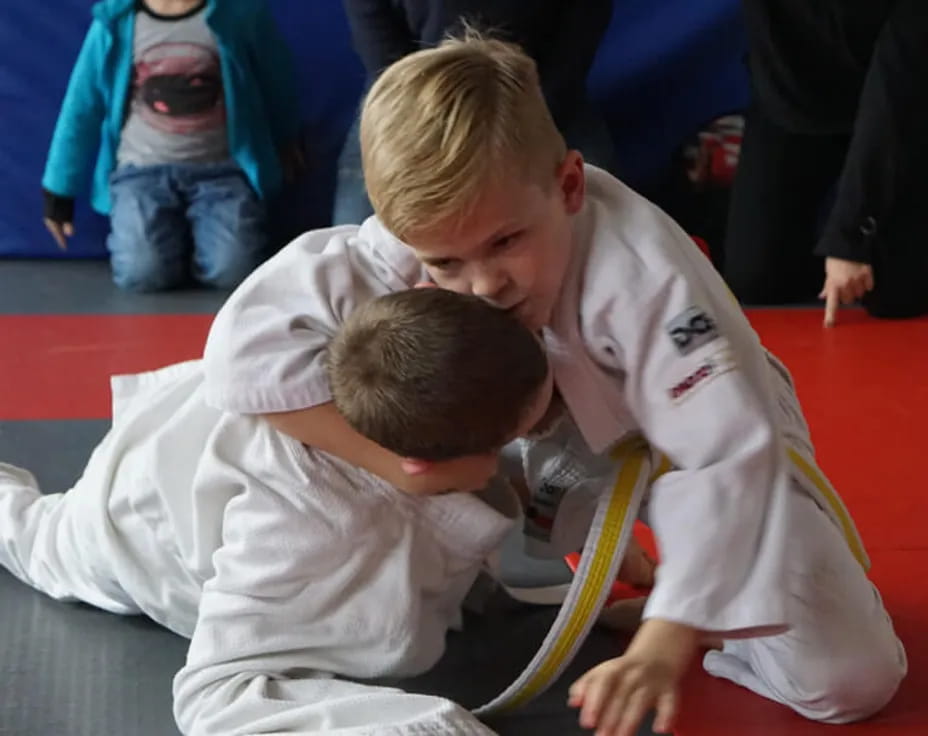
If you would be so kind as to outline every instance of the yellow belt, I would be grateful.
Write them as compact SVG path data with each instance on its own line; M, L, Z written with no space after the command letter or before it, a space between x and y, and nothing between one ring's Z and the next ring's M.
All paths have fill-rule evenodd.
M620 444L611 454L618 463L616 479L611 492L600 500L578 569L554 623L533 659L519 676L503 693L473 711L478 717L505 712L519 707L540 694L555 682L574 657L597 619L615 580L632 532L644 494L653 481L672 467L670 461L662 456L654 463L649 446L638 437ZM788 452L797 482L819 502L840 527L853 554L865 569L869 567L869 561L850 515L836 492L811 459L791 447Z
M579 566L555 621L535 656L521 674L502 694L473 711L480 716L516 709L538 695L554 683L574 657L597 619L615 580L631 535L641 501L651 481L651 454L647 444L635 438L621 444L611 453L619 465L612 492L603 496L598 505Z

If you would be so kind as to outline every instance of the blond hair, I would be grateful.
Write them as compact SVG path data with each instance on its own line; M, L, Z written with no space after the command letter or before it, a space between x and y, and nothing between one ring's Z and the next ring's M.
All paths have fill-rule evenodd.
M387 295L365 303L351 313L329 345L327 367L333 400L340 413L356 431L400 456L438 461L493 452L512 439L546 379L548 368L544 351L536 337L511 314L493 307L479 298L434 288L420 288Z
M462 38L449 39L437 47L410 54L387 68L372 87L363 106L361 125L362 158L367 192L381 221L400 238L466 217L486 187L498 181L509 182L514 175L547 188L567 150L543 97L534 61L515 45L482 37L470 29Z

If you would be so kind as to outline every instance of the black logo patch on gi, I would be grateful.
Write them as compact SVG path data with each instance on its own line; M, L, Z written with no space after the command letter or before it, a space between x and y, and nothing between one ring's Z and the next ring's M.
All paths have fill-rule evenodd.
M697 307L691 307L667 323L666 330L681 355L688 355L698 348L710 343L719 337L718 329L714 320L703 310Z

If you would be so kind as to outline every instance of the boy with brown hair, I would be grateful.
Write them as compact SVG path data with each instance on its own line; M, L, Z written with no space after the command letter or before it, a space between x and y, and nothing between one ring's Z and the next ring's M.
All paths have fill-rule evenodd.
M377 215L359 227L313 232L312 241L287 247L233 294L213 324L205 355L207 400L226 409L266 416L272 425L312 446L327 449L406 489L429 490L430 482L337 420L321 367L330 335L356 304L427 278L445 288L481 297L542 333L560 396L593 451L604 452L632 433L641 434L674 465L652 485L648 510L662 560L640 629L624 655L603 664L576 683L572 703L581 708L581 724L604 734L629 735L647 710L657 707L656 730L668 731L675 712L679 680L706 635L724 643L704 657L705 668L815 720L836 723L865 719L888 703L906 672L906 656L874 586L867 578L868 559L845 506L816 465L811 439L788 372L762 345L717 273L684 232L660 210L565 146L546 109L532 62L514 46L470 37L407 56L383 72L366 100L362 123L365 175ZM349 262L353 275L335 274L334 265Z
M403 458L408 467L434 473L433 463L443 463L446 471L464 480L472 474L460 472L468 466L478 473L464 488L442 490L470 490L482 487L497 470L499 451L514 438L525 434L525 398L537 392L539 399L528 410L537 422L547 413L552 391L552 381L541 343L513 318L481 320L476 317L489 306L473 297L463 301L439 289L422 289L426 294L393 293L368 302L351 314L332 342L326 360L334 404L347 423L361 435ZM498 380L500 369L508 373L505 381Z
M508 486L495 481L498 448L538 424L550 403L552 382L541 343L514 318L477 299L438 289L417 289L387 296L359 308L334 337L328 368L336 399L353 423L417 466L417 473L444 489L479 492L413 496L320 450L308 448L256 418L210 408L203 400L203 370L198 360L149 373L113 378L114 421L76 485L68 492L42 496L30 472L0 463L0 564L25 583L59 600L78 600L118 614L144 614L191 641L186 663L174 680L174 712L182 733L206 736L240 733L453 733L487 736L493 733L466 710L446 699L335 680L333 674L360 679L409 676L428 670L443 654L447 629L459 626L462 602L486 562L511 526L519 505ZM402 431L380 431L391 423Z

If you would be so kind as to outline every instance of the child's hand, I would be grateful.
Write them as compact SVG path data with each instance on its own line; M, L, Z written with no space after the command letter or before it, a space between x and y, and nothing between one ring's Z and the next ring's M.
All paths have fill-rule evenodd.
M689 627L665 621L651 619L645 622L623 656L603 663L592 669L570 688L569 706L581 708L580 725L585 728L595 728L596 736L633 736L646 714L653 709L658 710L653 729L659 733L669 733L678 708L678 683L696 649L698 642L698 632Z
M44 224L55 240L58 246L62 250L66 250L67 246L66 238L73 236L74 232L74 228L72 222L59 222L48 218L44 218Z
M659 733L669 733L677 706L677 682L673 672L664 662L625 656L603 662L571 687L569 705L581 708L580 725L585 728L595 728L596 736L634 736L644 716L653 708L657 708L654 730Z

